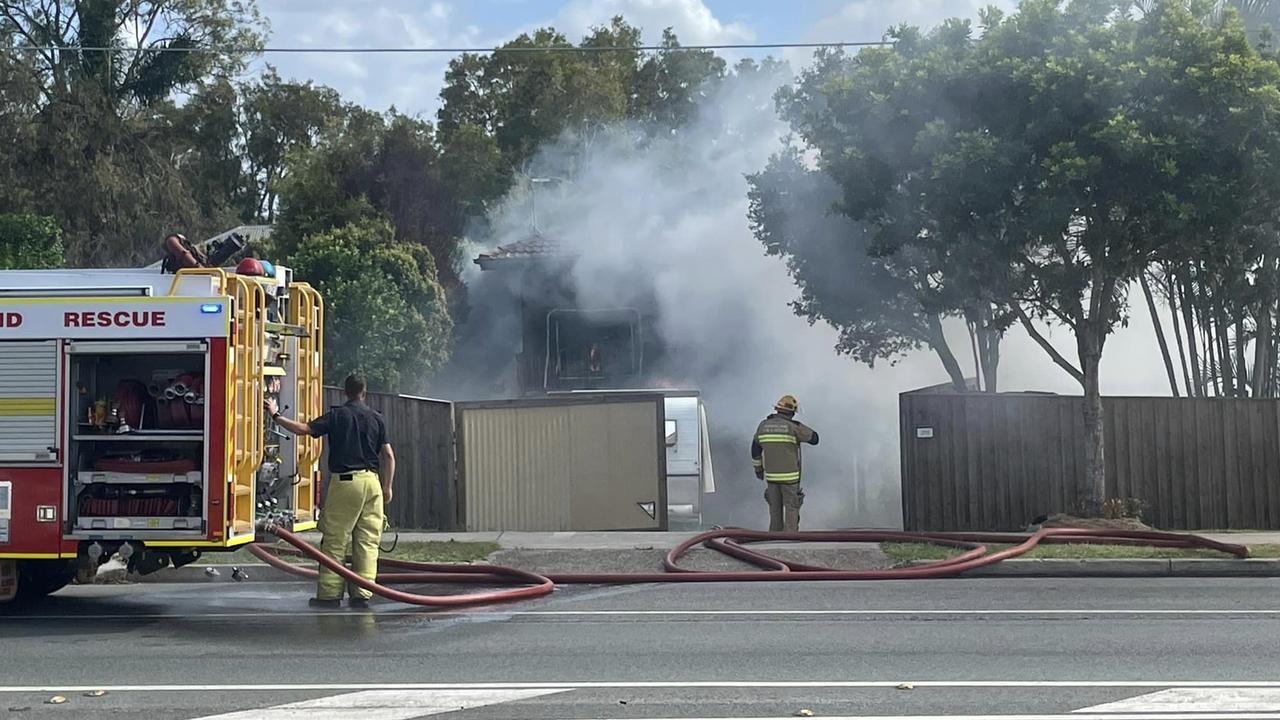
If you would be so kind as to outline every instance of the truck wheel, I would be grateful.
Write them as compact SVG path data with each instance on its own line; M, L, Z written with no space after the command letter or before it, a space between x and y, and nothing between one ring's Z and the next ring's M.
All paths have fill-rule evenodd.
M28 560L18 562L18 587L14 603L29 602L40 599L61 589L71 582L75 575L74 561L69 560Z

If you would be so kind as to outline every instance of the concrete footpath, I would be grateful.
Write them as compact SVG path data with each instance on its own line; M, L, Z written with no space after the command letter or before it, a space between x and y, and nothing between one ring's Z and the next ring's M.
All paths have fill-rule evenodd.
M670 549L703 531L665 532L534 532L501 531L497 532L468 532L452 533L420 532L401 532L399 536L402 542L452 541L461 542L494 542L504 549L595 549L604 550L643 549ZM1247 545L1280 544L1280 531L1271 532L1209 533L1188 533L1222 542ZM795 543L758 543L752 547L795 545ZM806 543L805 546L840 546L844 543ZM307 539L317 543L320 537L318 533L305 533ZM1012 541L1020 536L1010 535Z
M501 549L490 558L492 562L543 572L650 572L661 566L661 557L667 551L698 533L686 532L511 532L452 533L404 532L399 534L399 542L493 542ZM1014 559L970 571L964 577L1280 577L1280 559L1241 559L1225 557L1176 559ZM778 542L751 545L786 560L850 569L888 568L892 563L872 544ZM231 582L232 568L224 564L210 566L198 563L174 570L166 570L138 579L147 582ZM1203 533L1199 535L1223 542L1247 545L1280 545L1280 532L1244 532L1240 533ZM686 565L692 569L731 569L735 561L708 550L693 550ZM239 566L251 580L293 580L297 577L255 562ZM308 533L303 536L314 543L320 540L318 533Z

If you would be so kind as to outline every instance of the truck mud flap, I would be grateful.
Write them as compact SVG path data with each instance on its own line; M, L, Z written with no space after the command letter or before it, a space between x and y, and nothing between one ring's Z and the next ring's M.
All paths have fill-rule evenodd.
M9 559L0 559L0 603L12 601L16 596L18 587L17 564L15 560Z

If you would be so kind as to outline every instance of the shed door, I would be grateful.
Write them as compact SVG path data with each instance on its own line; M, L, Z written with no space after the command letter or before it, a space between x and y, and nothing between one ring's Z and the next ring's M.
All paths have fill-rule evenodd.
M56 341L40 341L32 342L4 341L0 344L0 462L51 462L56 460L57 430L57 385L58 351Z

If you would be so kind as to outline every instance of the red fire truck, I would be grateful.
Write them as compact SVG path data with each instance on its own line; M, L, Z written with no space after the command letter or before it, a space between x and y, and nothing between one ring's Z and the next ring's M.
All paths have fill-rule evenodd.
M68 584L78 575L91 578L101 564L115 555L140 575L189 563L205 552L231 550L255 540L255 524L264 518L299 531L313 528L317 520L320 441L283 434L264 414L263 397L274 396L293 414L310 418L322 412L323 303L318 293L285 268L267 265L270 274L246 275L215 268L182 269L169 276L153 270L82 270L0 271L0 601L39 598Z

